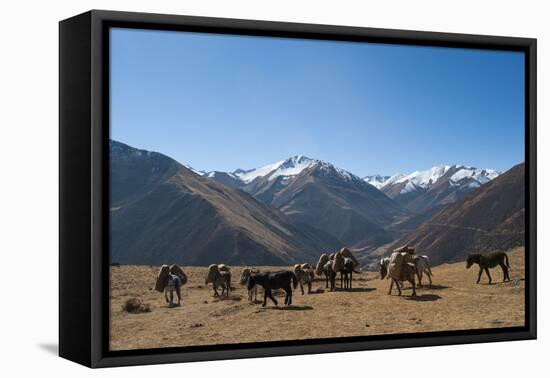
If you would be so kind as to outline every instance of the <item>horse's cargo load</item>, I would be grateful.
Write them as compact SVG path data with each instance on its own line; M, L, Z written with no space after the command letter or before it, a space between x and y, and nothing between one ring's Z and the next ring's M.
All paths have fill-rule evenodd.
M411 247L408 246L410 245L404 245L394 250L394 252L402 252L410 254L415 254L415 248Z
M403 279L403 270L405 264L412 264L414 267L414 259L410 253L406 252L396 252L398 251L392 253L389 264L388 269L388 276L397 280L402 281Z
M208 268L206 277L205 282L205 284L212 283L219 274L219 266L216 264L210 264Z
M341 256L349 258L353 261L353 267L355 268L360 265L359 264L359 263L355 257L352 253L348 248L342 248L340 251Z
M174 264L170 266L169 271L170 273L175 275L179 277L181 281L181 284L182 286L186 284L187 282L187 276L184 272L181 267L180 267L176 264Z
M313 270L313 267L308 263L303 263L305 264L301 264L301 269L304 270Z
M330 261L329 256L329 255L324 253L324 254L321 255L318 262L316 266L315 273L320 276L323 274L323 268L325 264L329 261Z
M230 267L224 264L218 264L218 267L219 271L223 271L230 272Z
M162 265L158 274L157 277L155 285L155 290L156 290L163 293L167 282L168 276L170 272L170 267L167 265Z

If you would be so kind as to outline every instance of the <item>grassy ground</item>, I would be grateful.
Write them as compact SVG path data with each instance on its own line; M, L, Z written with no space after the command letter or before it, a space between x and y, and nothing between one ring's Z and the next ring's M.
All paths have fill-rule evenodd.
M502 283L501 268L492 269L493 285L488 285L487 277L483 274L481 284L476 285L477 265L466 271L465 263L445 264L433 268L434 286L417 289L417 298L411 298L407 283L402 297L397 296L395 286L393 295L388 295L389 280L380 280L376 272L354 274L353 292L325 290L325 281L317 280L312 287L315 294L301 295L300 290L294 291L293 304L289 307L282 306L285 297L278 297L279 308L270 301L265 309L259 303L263 290L259 292L257 304L248 303L244 288L238 284L241 267L232 267L234 290L228 299L214 298L211 286L204 285L205 267L184 267L190 279L183 289L182 307L167 308L163 295L152 289L159 268L146 266L131 266L111 267L111 350L118 350L282 340L453 330L524 326L524 249L518 248L509 252L512 282ZM125 302L134 297L150 306L150 312L131 314L122 309Z

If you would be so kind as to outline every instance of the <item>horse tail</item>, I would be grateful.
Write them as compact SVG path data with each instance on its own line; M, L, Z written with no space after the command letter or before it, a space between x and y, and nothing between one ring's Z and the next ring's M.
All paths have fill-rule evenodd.
M506 265L510 270L511 268L511 267L509 263L509 259L506 253L503 252L505 259Z
M293 283L293 288L296 289L298 285L298 281L296 275L292 272L291 271L291 276Z

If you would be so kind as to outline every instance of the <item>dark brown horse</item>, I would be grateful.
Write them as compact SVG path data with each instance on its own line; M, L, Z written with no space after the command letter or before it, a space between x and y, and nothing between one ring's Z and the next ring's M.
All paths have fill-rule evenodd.
M264 299L262 305L264 307L266 306L267 298L270 298L274 303L276 307L278 304L277 300L273 297L272 292L273 289L283 289L286 294L284 303L288 306L292 303L292 286L295 290L299 284L294 273L289 271L280 271L278 272L268 272L255 274L251 274L248 280L247 287L249 291L256 285L262 286L264 290Z
M510 267L508 257L505 252L493 252L493 253L482 255L484 254L469 254L466 261L467 263L466 267L468 269L475 263L479 265L479 271L478 278L476 283L479 283L483 271L485 271L487 275L489 280L489 284L493 283L489 270L490 268L494 268L498 265L500 266L503 272L503 282L510 281L509 272Z

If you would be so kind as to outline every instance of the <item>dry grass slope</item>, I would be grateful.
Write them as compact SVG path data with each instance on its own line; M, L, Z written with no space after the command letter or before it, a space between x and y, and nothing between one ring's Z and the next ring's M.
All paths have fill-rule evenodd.
M512 282L503 283L500 268L491 270L494 285L487 285L487 278L483 275L481 284L476 286L477 266L466 271L464 263L444 264L434 268L434 286L419 289L417 299L409 298L410 290L405 289L403 297L388 296L389 281L379 279L377 273L354 275L353 292L340 291L301 295L299 289L294 291L293 305L288 308L274 306L270 302L265 309L259 304L248 304L245 291L238 283L239 267L233 267L235 291L225 300L212 297L212 288L204 285L205 267L185 267L190 280L183 288L182 307L168 308L161 294L153 290L157 267L139 266L111 267L111 350L120 350L250 342L385 334L524 326L524 248L517 248L509 252ZM133 297L150 306L151 312L135 314L125 312L121 307ZM314 282L313 290L324 291L324 280Z

